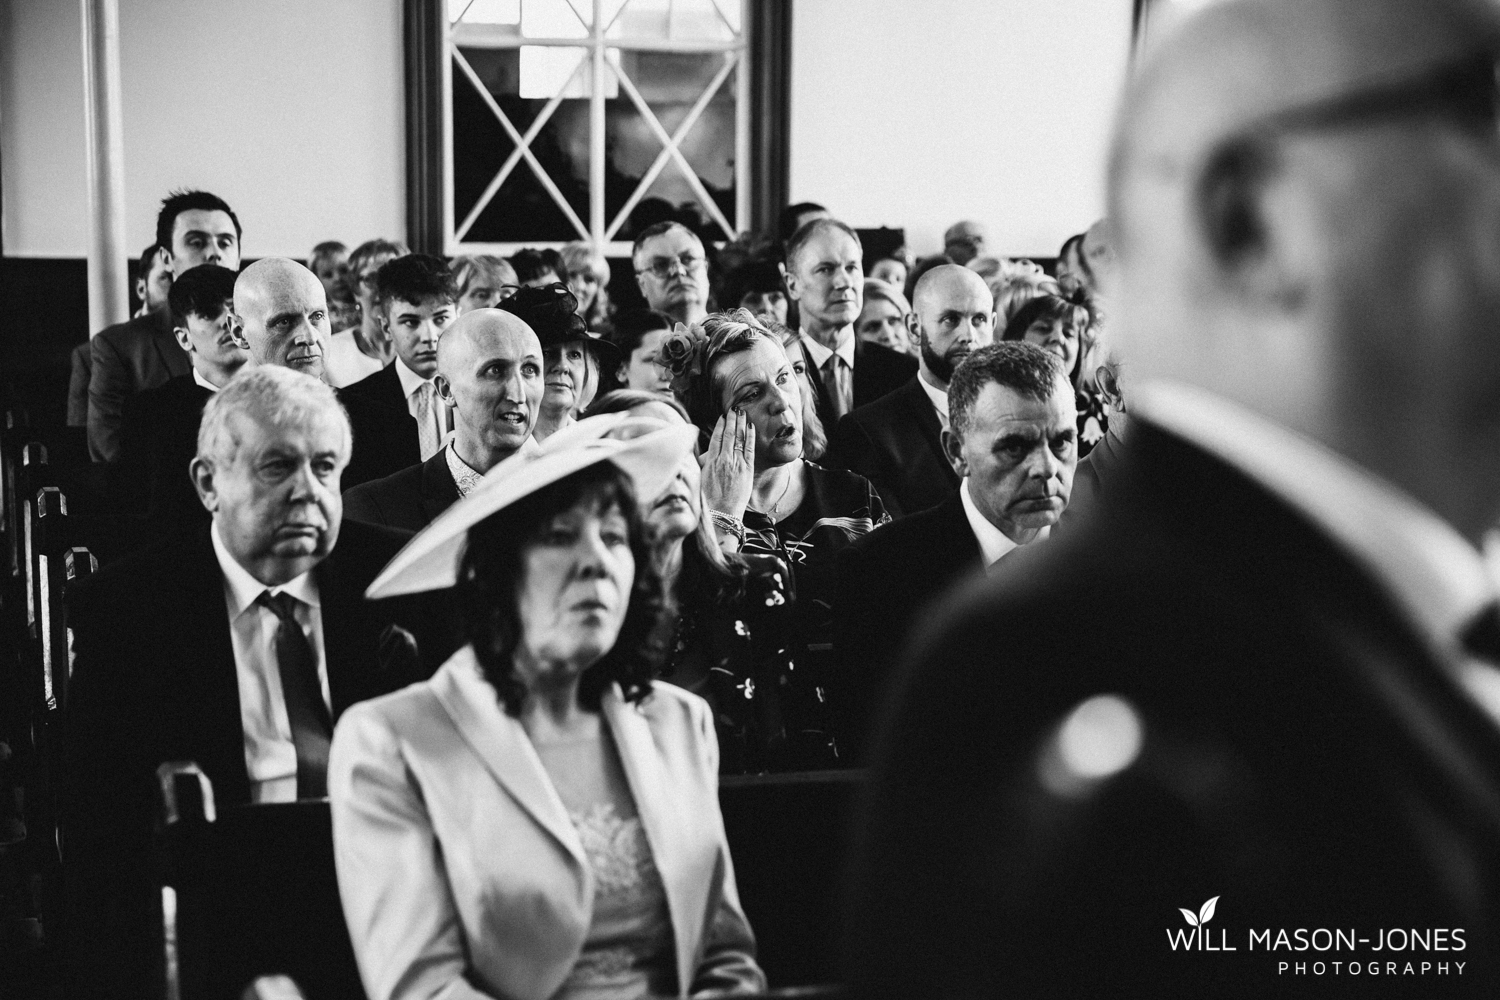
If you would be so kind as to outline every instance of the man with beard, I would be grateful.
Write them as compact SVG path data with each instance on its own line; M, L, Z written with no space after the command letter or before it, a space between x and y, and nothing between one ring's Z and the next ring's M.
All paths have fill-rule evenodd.
M536 446L530 435L537 422L543 395L543 351L536 334L518 317L494 308L467 312L449 327L438 342L435 383L439 400L453 413L454 437L432 457L392 475L354 487L344 494L344 511L348 518L417 532L477 485L482 476L510 456Z
M840 552L834 638L846 690L853 693L852 716L844 726L857 758L862 757L862 735L893 660L922 610L966 577L988 569L1018 548L1046 538L1068 504L1077 457L1076 406L1067 374L1056 357L1029 343L1006 342L977 349L956 368L950 388L951 422L941 433L945 453L962 484L937 506L878 529Z
M936 506L953 493L959 481L945 454L940 435L948 427L948 385L956 366L974 350L989 344L993 338L995 315L992 294L978 274L964 267L946 263L923 274L914 291L913 311L907 317L908 328L921 347L919 372L893 392L848 414L834 429L827 464L852 470L872 480L894 518Z

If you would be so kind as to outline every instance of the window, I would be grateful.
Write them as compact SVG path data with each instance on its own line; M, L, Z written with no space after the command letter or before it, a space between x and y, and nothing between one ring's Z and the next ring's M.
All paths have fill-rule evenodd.
M748 0L446 0L441 26L441 126L434 138L440 146L442 252L508 254L521 246L555 246L576 240L590 240L611 256L626 256L635 231L663 218L696 214L708 239L730 239L750 225L751 83Z

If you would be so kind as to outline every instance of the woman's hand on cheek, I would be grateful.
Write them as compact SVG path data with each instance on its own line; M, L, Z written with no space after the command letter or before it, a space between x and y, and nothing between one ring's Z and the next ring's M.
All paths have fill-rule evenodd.
M707 450L703 467L703 493L707 507L741 520L752 493L754 482L755 430L747 414L734 408L720 417L716 424Z

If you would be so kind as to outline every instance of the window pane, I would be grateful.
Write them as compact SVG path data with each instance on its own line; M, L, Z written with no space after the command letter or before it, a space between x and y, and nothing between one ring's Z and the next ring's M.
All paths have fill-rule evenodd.
M450 22L461 22L467 24L500 24L515 25L520 22L520 0L449 0L448 8Z
M725 64L721 53L610 52L610 57L634 84L668 136L673 135ZM735 208L735 71L729 73L678 148L726 220L733 224ZM606 103L606 221L611 224L662 150L664 145L622 87L618 97ZM614 238L630 240L639 229L665 218L678 218L693 225L707 239L722 240L732 237L713 221L676 162L668 161Z
M454 225L458 230L516 146L455 59L453 73ZM459 238L466 242L577 240L579 233L524 159L518 163L470 229ZM580 220L588 219L588 101L564 99L536 136L529 148ZM488 91L519 133L525 134L549 101L543 97L529 98L521 95L523 49L460 49ZM575 66L582 50L571 55Z
M521 13L521 33L525 38L580 38L588 36L592 13L592 0L522 0Z
M628 0L610 25L606 36L611 39L641 39L685 41L733 41L740 30L740 0Z

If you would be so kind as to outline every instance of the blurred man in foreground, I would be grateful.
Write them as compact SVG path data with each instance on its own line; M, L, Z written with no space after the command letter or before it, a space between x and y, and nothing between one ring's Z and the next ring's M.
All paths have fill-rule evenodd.
M1109 205L1119 269L1114 326L1131 364L1131 478L1075 533L1015 556L936 624L905 669L884 734L851 906L850 967L855 996L1262 996L1286 990L1321 996L1376 988L1348 977L1303 983L1247 939L1252 929L1356 928L1346 959L1394 959L1380 928L1462 928L1465 951L1415 955L1410 979L1382 976L1381 995L1494 995L1500 973L1495 917L1500 894L1500 732L1496 724L1500 615L1477 545L1500 513L1500 145L1494 92L1500 11L1466 0L1230 0L1200 8L1144 56L1127 90L1111 158ZM1421 960L1449 961L1443 983Z

